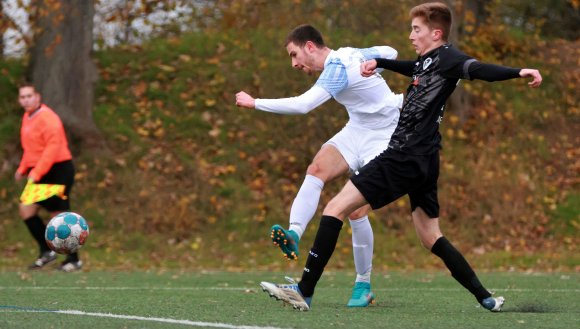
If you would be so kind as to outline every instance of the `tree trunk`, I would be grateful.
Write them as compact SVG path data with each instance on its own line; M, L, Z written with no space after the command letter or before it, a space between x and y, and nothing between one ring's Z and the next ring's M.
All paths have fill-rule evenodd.
M30 62L28 76L41 94L45 103L59 114L71 137L71 143L74 148L79 147L86 149L105 149L104 139L95 124L92 115L94 96L94 85L98 77L96 67L91 58L93 35L94 0L73 1L59 0L33 0L31 7L36 9L35 16L31 21L35 22L33 44L30 50Z
M445 0L452 13L452 24L449 38L449 42L458 47L462 34L465 32L463 28L463 20L466 14L466 11L471 11L474 15L476 19L476 25L482 17L483 5L480 0ZM453 111L454 114L458 116L461 122L465 122L469 115L472 105L471 97L465 90L460 83L449 98L447 106L450 112Z
M0 58L4 58L4 40L3 38L6 31L6 25L5 27L6 21L4 16L3 5L3 1L0 1Z

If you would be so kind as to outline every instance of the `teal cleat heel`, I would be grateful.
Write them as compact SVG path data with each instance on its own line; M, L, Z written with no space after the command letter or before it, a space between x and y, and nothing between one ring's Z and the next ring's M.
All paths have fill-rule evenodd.
M286 230L280 225L277 224L271 227L271 238L274 244L278 246L283 252L285 257L291 260L298 260L299 251L298 250L299 238L297 233L291 230Z

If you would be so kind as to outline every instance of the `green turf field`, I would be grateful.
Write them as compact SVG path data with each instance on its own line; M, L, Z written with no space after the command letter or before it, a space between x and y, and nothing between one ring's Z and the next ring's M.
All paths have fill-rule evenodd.
M528 273L482 273L480 277L488 289L507 298L502 313L492 313L479 307L471 295L444 272L414 272L374 273L373 289L377 297L377 303L365 309L348 309L344 305L350 295L351 275L343 272L325 272L316 292L310 312L298 312L271 298L258 287L260 281L282 281L284 273L225 273L131 272L93 272L68 274L51 271L34 272L0 272L0 328L231 328L493 328L580 328L580 275L573 273L546 274Z

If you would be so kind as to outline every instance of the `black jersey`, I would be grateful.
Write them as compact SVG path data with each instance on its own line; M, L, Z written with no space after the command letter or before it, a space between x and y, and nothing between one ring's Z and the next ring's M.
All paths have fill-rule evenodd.
M441 138L439 127L444 114L444 107L447 100L456 87L459 79L469 79L468 66L475 60L450 45L443 45L418 58L415 62L412 74L411 84L409 85L397 128L391 138L389 148L409 154L424 155L439 151Z

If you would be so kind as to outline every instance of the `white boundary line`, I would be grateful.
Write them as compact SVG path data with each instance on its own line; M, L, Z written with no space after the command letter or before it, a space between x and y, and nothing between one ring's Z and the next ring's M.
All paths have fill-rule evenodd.
M0 313L14 313L18 312L37 313L53 313L73 315L92 316L94 317L109 318L155 322L178 324L200 327L207 327L233 329L283 329L281 328L277 327L245 326L241 326L223 323L204 322L187 320L182 320L166 318L137 316L106 313L101 313L87 312L76 310L45 310L37 309L15 308L4 308L0 307Z
M0 291L3 290L94 290L115 291L146 290L155 291L198 291L205 290L228 291L247 291L249 292L261 290L261 287L117 287L95 286L81 287L75 286L65 287L43 286L0 286ZM537 292L560 293L579 293L580 289L569 289L559 288L561 289L529 288L489 288L489 290L507 292ZM463 290L460 288L432 288L402 287L398 288L394 287L392 288L373 288L373 291L458 291ZM322 289L348 289L343 287L326 287Z

